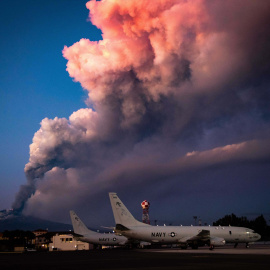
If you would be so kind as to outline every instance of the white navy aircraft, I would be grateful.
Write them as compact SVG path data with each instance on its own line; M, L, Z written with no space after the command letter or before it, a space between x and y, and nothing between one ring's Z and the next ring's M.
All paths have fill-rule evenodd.
M113 233L99 233L88 229L85 225L76 214L74 211L70 211L70 215L74 231L74 233L78 235L74 237L76 238L75 239L85 242L98 245L111 246L123 246L127 244L128 240L125 236L120 236Z
M217 246L222 246L226 243L246 243L247 248L249 243L259 240L261 236L250 229L242 227L224 226L153 226L137 221L132 215L119 198L116 193L109 193L112 208L116 225L115 230L116 233L123 235L130 239L134 239L151 243L170 244L178 244L183 248L190 246L195 250L199 246L209 245L211 250L212 249Z

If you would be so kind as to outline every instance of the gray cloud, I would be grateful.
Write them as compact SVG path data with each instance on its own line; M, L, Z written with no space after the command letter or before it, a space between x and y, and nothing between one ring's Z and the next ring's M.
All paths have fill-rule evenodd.
M87 210L86 203L93 203L93 208L108 209L102 203L109 190L147 194L146 190L151 190L154 198L160 198L167 193L175 199L180 189L192 194L191 183L196 182L196 191L204 190L204 182L210 188L216 172L220 173L219 178L223 179L224 170L231 171L232 179L244 184L247 174L233 169L238 163L241 168L251 164L252 175L261 163L263 173L261 187L265 187L265 181L270 172L264 167L269 161L269 70L270 24L269 3L263 1L255 5L253 1L239 1L239 5L232 1L221 2L213 1L188 2L177 0L147 5L130 1L130 5L121 1L91 2L87 4L91 19L103 32L103 41L93 42L83 39L62 51L67 61L67 72L89 92L88 108L75 112L68 118L43 119L30 147L30 159L25 168L29 183L21 189L14 203L14 208L23 209L26 214L36 214L38 208L41 217L65 218L64 210L75 207ZM222 192L215 182L212 194ZM173 184L176 188L168 188Z

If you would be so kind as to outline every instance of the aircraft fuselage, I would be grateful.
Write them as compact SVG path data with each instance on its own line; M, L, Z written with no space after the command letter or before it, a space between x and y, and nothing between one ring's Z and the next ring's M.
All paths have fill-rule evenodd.
M257 241L261 236L250 229L242 227L224 226L174 226L135 226L133 227L129 227L129 230L121 231L121 234L127 237L135 239L140 240L146 241L154 243L183 243L187 241L185 240L191 238L195 235L197 235L203 230L210 231L211 238L220 238L224 239L228 243L247 243ZM197 240L200 241L200 239Z
M98 233L95 234L92 233L88 235L87 234L82 237L76 237L76 239L77 239L84 242L88 242L94 244L111 246L110 245L114 246L117 245L125 245L127 241L127 238L123 236L116 235L112 233L113 234L104 233L106 234Z

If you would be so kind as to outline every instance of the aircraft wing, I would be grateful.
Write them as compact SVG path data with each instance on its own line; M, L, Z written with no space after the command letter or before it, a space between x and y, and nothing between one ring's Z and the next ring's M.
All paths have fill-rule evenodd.
M179 242L183 243L197 241L206 241L210 239L210 231L208 230L201 230L197 235L191 236L187 236L179 239Z

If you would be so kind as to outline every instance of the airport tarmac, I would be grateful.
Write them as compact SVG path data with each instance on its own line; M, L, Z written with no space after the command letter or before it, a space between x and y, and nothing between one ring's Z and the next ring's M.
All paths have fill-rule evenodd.
M157 250L153 249L148 251L155 252L164 252L189 253L196 254L200 253L205 254L211 253L209 254L238 254L249 255L247 254L254 255L269 255L270 257L270 244L253 244L248 248L245 247L245 244L239 244L235 249L233 245L228 245L228 244L222 247L217 247L213 250L209 250L209 247L201 247L196 250L192 249L188 249L184 250L180 249L161 249Z
M269 253L270 247L253 246L249 249L242 248L236 249L232 247L218 248L211 252L208 248L203 248L196 250L181 250L177 248L167 249L150 249L138 250L110 249L83 251L49 252L9 253L0 253L0 269L10 270L13 269L26 269L30 270L35 269L43 270L55 269L59 270L64 269L68 270L71 269L89 269L93 270L98 269L102 270L109 269L127 269L132 270L136 269L161 270L172 270L179 269L183 270L190 269L208 269L206 270L219 269L223 270L227 269L264 270L269 269L270 263L270 257ZM259 253L249 253L253 250L257 250Z

